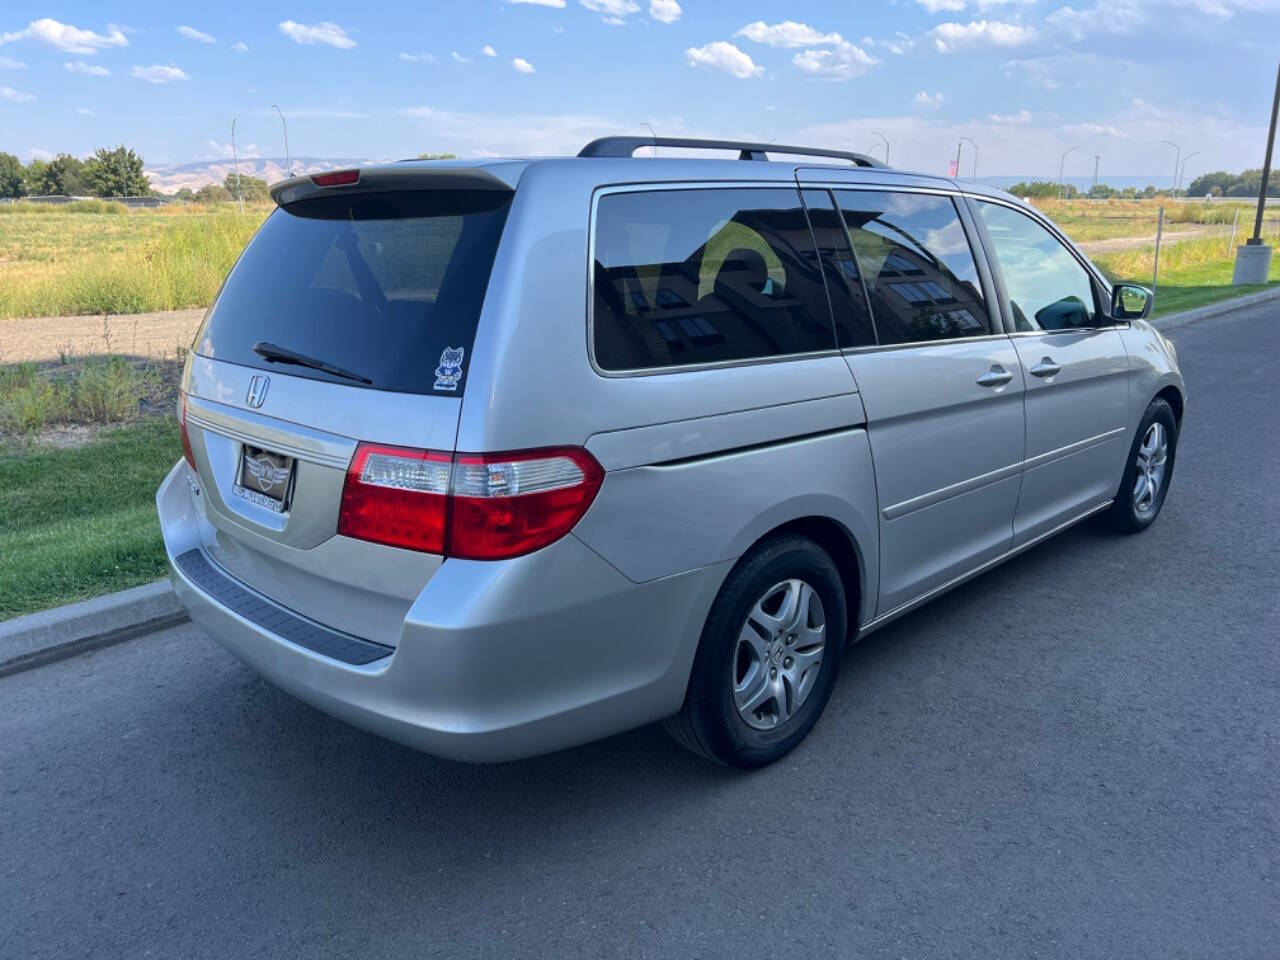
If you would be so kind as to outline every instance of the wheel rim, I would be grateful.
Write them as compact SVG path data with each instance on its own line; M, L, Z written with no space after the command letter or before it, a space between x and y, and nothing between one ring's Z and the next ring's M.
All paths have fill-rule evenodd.
M735 706L744 721L753 729L772 730L784 724L799 710L816 684L824 652L827 628L823 605L816 591L802 579L789 579L776 584L764 592L750 610L740 631L730 675Z
M1165 478L1168 454L1168 434L1162 423L1154 422L1149 427L1136 454L1133 499L1134 507L1139 514L1148 514L1154 509Z

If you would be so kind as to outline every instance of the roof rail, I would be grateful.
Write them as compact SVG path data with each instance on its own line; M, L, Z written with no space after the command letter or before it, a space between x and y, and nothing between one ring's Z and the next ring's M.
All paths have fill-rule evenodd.
M792 154L848 160L857 166L870 167L885 167L883 163L865 154L823 148L792 146L769 143L688 138L625 136L609 136L590 141L579 153L578 157L630 157L641 147L672 147L676 148L738 150L740 160L765 161L768 153Z

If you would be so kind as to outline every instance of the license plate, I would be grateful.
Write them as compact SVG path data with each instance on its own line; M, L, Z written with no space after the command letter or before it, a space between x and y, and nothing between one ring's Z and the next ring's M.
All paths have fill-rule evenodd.
M294 458L247 445L242 450L236 481L233 485L233 494L274 512L281 513L286 509L292 482Z

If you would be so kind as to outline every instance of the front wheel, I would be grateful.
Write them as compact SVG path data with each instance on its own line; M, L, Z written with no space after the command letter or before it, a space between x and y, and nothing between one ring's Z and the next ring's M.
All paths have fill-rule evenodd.
M665 722L668 730L680 744L712 760L738 767L757 767L773 762L794 748L811 730L830 697L846 632L846 600L840 576L830 556L813 541L801 536L780 536L762 542L742 558L727 578L710 610L697 651L684 704L679 714Z
M1131 448L1125 474L1116 497L1106 516L1111 527L1121 533L1137 533L1147 528L1157 517L1163 505L1172 477L1178 438L1177 424L1170 406L1162 397L1151 402L1140 424Z

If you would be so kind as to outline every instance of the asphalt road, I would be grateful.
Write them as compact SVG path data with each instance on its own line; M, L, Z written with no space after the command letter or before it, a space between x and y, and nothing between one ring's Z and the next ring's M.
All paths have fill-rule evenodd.
M553 756L504 766L468 767L417 754L329 719L265 684L189 625L0 681L0 957L674 957L1271 958L1280 956L1280 471L1280 308L1274 303L1176 332L1192 396L1171 493L1160 521L1141 537L1116 538L1090 525L1073 530L908 617L851 650L827 713L807 742L783 763L749 775L716 768L684 753L654 727Z

